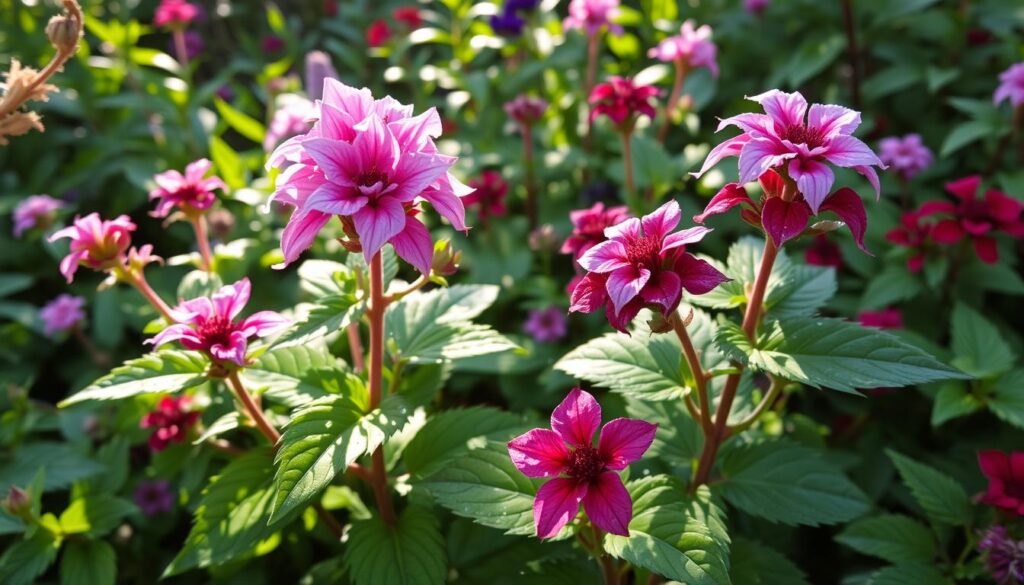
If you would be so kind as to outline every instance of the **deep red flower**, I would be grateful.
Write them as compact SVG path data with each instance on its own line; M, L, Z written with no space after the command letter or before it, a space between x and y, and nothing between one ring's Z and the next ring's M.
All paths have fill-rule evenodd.
M414 6L407 6L394 9L392 16L395 21L403 24L411 30L417 29L421 27L423 22L418 9Z
M1015 238L1024 237L1024 223L1021 219L1024 204L1002 192L991 189L985 191L983 199L978 197L981 176L972 176L946 184L946 190L957 198L959 202L937 201L926 202L919 210L921 216L939 215L945 217L934 226L932 236L935 241L945 244L953 244L969 237L978 257L984 262L991 264L998 260L998 251L993 233L1001 231Z
M1003 509L1020 516L1024 516L1024 452L1017 451L1008 454L995 450L980 450L978 454L979 467L988 480L989 484L985 493L981 498L981 502Z
M881 329L899 329L903 328L902 312L898 309L889 307L875 311L863 311L858 314L858 321L863 325L869 327L875 327Z
M157 409L143 416L140 422L141 428L155 428L149 438L149 445L152 451L157 452L164 450L172 443L183 443L187 438L190 430L198 420L200 413L196 411L187 411L191 401L188 397L165 397L157 404Z
M605 207L603 203L599 202L587 209L574 210L570 212L570 218L573 224L572 234L564 242L560 251L564 254L572 254L574 259L578 259L591 248L606 239L604 233L606 228L613 226L630 217L628 208L624 206Z
M468 181L468 185L476 190L463 198L463 203L468 206L475 205L481 218L505 216L507 210L504 202L508 189L508 184L502 177L500 172L493 170L484 170L478 178Z
M369 47L379 47L387 43L392 36L392 32L386 20L379 19L371 23L367 29L366 36L366 42Z
M636 115L646 115L651 118L656 117L656 109L651 100L659 94L659 90L653 86L637 85L631 79L615 76L610 76L608 81L595 86L590 95L588 100L592 107L590 115L591 120L600 115L606 115L614 122L619 125L631 123Z
M840 247L822 234L815 237L811 244L805 250L804 256L807 264L817 266L840 268L844 265Z
M919 210L904 213L901 217L901 226L891 230L885 235L888 241L899 246L908 248L913 252L907 261L907 267L911 272L916 273L920 271L925 261L928 248L933 241L931 237L933 225L929 223L922 223L922 216Z

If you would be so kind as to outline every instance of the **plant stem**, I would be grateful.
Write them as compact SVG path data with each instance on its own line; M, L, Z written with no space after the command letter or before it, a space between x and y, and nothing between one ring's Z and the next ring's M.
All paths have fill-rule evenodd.
M754 424L757 420L776 400L785 385L785 382L772 376L771 384L767 392L751 414L743 420L737 424L728 428L728 434L732 435L747 429Z
M537 189L535 173L535 160L533 139L532 126L528 124L521 124L521 130L523 145L523 154L525 177L525 183L527 198L526 205L526 209L529 222L529 227L531 231L536 228L539 222L539 216L537 196Z
M227 378L232 389L244 407L248 416L253 420L259 430L271 444L275 449L281 437L280 433L276 429L265 416L262 410L245 388L240 379L237 371L232 371Z
M670 322L682 345L684 354L694 379L700 405L698 421L706 437L711 434L712 424L710 416L710 408L707 390L707 375L702 366L695 348L677 309L670 317Z
M175 321L171 314L171 309L155 291L151 287L146 280L141 268L137 271L126 271L119 275L122 279L139 291L146 299L161 315L167 323L172 323Z
M189 68L189 61L186 42L185 40L184 29L180 26L175 26L172 32L172 36L174 44L177 59L184 73Z
M207 221L205 215L199 214L190 220L192 224L195 234L198 248L202 258L202 269L207 272L211 272L213 264L212 255L207 232Z
M592 120L589 114L589 98L596 83L597 69L600 55L599 32L588 37L587 54L587 65L584 90L584 103L586 103L587 115L586 131L583 137L582 144L583 153L587 154L591 153L593 127ZM588 179L588 169L584 166L583 178L585 183Z
M369 281L370 301L367 313L369 320L370 342L368 371L369 385L369 407L371 411L379 406L382 397L383 383L384 318L387 301L384 292L382 255L379 251L371 258ZM388 491L386 470L382 445L373 453L371 471L373 480L371 484L382 520L391 527L397 523L392 501Z
M110 364L110 356L98 348L92 340L85 334L80 325L76 324L71 330L72 334L89 355L93 362L100 367L108 367Z
M843 17L845 26L848 46L848 57L851 70L851 96L854 109L861 110L861 88L859 58L859 51L856 38L855 23L853 11L853 0L842 0Z
M640 215L643 211L640 201L637 200L637 194L634 179L632 154L631 143L631 129L627 129L622 131L620 135L622 139L622 150L624 169L626 196L628 202L634 213Z
M609 555L606 554L603 548L603 535L600 529L596 526L592 524L590 526L594 540L592 553L594 554L602 570L603 581L605 585L617 585L619 576L614 563Z
M664 144L668 133L672 125L672 114L675 110L682 95L682 91L688 71L685 63L680 59L675 59L675 77L672 89L667 103L665 107L665 119L658 133L657 139L659 143Z
M360 373L365 369L365 365L362 344L360 336L358 321L352 321L347 328L347 333L350 349L353 369L355 373Z

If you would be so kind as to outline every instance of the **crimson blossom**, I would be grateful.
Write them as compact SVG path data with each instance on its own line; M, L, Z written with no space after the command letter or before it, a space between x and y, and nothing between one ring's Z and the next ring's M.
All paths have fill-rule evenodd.
M156 10L153 22L155 26L161 27L165 26L173 28L182 28L186 26L194 20L200 15L200 11L199 7L184 0L162 0Z
M587 273L572 290L570 312L591 313L603 308L611 325L622 332L627 333L627 326L645 306L659 310L667 317L678 308L683 288L695 295L706 293L729 279L710 264L686 252L685 245L699 242L711 229L699 226L672 233L680 221L681 213L678 203L670 201L641 219L631 218L604 230L607 240L592 247L577 260Z
M508 450L513 463L525 476L533 478L553 478L539 488L534 503L534 517L538 538L551 538L577 516L581 503L591 523L607 533L629 536L628 525L632 517L632 500L618 473L640 458L653 442L657 425L638 419L618 418L607 423L600 431L597 448L592 444L601 422L601 407L593 396L575 387L551 414L551 429L534 429L508 442Z
M901 215L900 226L887 232L886 239L893 244L910 249L911 253L907 260L907 268L913 273L920 272L927 258L928 251L934 242L931 236L934 228L932 223L922 222L923 217L920 211L909 211Z
M200 412L187 410L191 402L187 396L179 397L165 397L161 399L155 410L144 415L140 422L141 428L154 428L148 440L151 451L156 452L164 450L173 443L182 443L186 440L191 429L199 419Z
M656 115L656 110L651 100L660 93L658 89L652 86L636 84L633 80L617 76L610 76L607 82L596 85L590 95L588 101L593 106L590 113L591 121L600 115L608 116L616 125L626 128L631 128L636 116L645 115L653 119Z
M981 499L982 502L1000 508L1018 516L1024 516L1024 452L1013 452L1008 454L997 450L980 450L978 454L979 467L990 483Z
M206 177L213 165L210 160L203 158L187 164L184 174L172 169L153 176L157 187L149 193L149 199L157 201L156 209L150 214L154 217L162 218L168 216L172 209L176 207L190 218L208 210L216 201L215 190L227 191L227 186L222 179L216 176Z
M564 254L572 254L576 261L591 248L605 240L604 230L621 222L631 216L626 206L605 207L604 203L598 202L589 208L571 211L569 215L573 226L571 234L564 242L560 251Z
M469 181L468 185L476 191L463 198L464 205L476 205L478 209L478 214L483 221L490 217L500 217L506 214L505 198L508 190L508 184L503 178L499 171L489 169L481 172L479 177Z
M955 203L947 201L930 201L922 205L919 212L922 216L938 215L944 217L933 227L932 236L935 241L944 244L954 244L965 238L970 239L976 254L984 262L991 264L998 260L998 252L994 232L1003 232L1015 238L1024 237L1024 222L1021 218L1024 204L1002 192L992 189L986 190L983 198L978 198L981 176L971 176L946 184L946 190L960 200Z

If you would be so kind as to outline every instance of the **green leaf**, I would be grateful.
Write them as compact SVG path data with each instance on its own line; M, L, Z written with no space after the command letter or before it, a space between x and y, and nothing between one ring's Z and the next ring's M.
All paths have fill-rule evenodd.
M246 186L245 170L243 162L237 153L221 138L211 135L209 141L209 148L212 161L216 167L217 175L224 179L225 183L232 189L240 189Z
M839 34L834 34L824 38L813 38L806 41L794 51L785 68L788 73L789 85L795 88L802 86L805 82L821 72L839 57L846 45L844 38Z
M236 411L230 411L221 416L208 426L200 436L193 441L193 445L198 445L210 439L240 427L242 422L242 415Z
M646 453L646 457L659 457L677 466L688 467L700 455L703 443L703 437L699 426L684 409L675 404L663 401L657 402L626 398L626 411L631 417L641 419L658 425L654 442Z
M14 456L0 464L0 493L6 494L11 486L24 487L34 483L34 480L42 480L42 489L32 496L41 498L42 492L69 488L73 482L103 473L106 469L103 465L91 459L68 444L46 441L21 444L14 452Z
M868 585L951 585L952 582L945 578L940 571L933 566L917 563L907 563L881 569L875 572L868 581Z
M896 387L947 379L964 379L968 376L938 361L920 349L905 342L889 333L840 319L794 317L772 323L755 348L739 346L748 356L748 364L757 369L814 387L853 392L859 388ZM741 341L730 338L735 344Z
M629 525L629 537L607 534L604 540L604 549L611 555L647 569L666 578L694 585L727 585L731 583L729 575L729 551L730 541L724 523L724 514L718 505L714 503L706 486L702 486L692 499L681 501L678 495L679 486L665 476L652 476L631 482L628 487L634 503L634 515Z
M348 265L334 261L319 259L311 259L303 262L299 267L297 272L301 290L315 298L349 293L353 290L348 283L355 282L355 275L353 271Z
M369 397L365 386L360 386L358 392L345 396L331 395L311 402L297 411L284 430L275 459L277 470L275 475L272 520L288 515L309 505L335 477L361 456L372 452L388 438L403 427L412 410L401 395L393 394L384 398L378 408L370 412L368 406Z
M990 410L1001 419L1019 428L1024 429L1024 369L1016 369L1008 373L995 382L992 388L992 393L986 398Z
M935 538L929 528L917 521L904 515L888 514L856 520L835 537L837 541L863 554L880 558L893 563L914 562L931 563L937 553Z
M258 144L262 145L266 134L266 130L262 123L238 110L218 97L214 97L214 103L222 119L233 129L241 135Z
M84 497L74 499L68 507L61 514L59 520L62 532L66 534L83 534L90 537L100 537L104 536L116 527L124 517L136 511L135 505L129 501L107 494L91 494Z
M160 350L126 362L89 386L61 402L59 406L64 407L81 402L92 400L117 400L141 394L178 392L199 385L206 381L205 372L210 361L198 351Z
M49 530L42 529L36 529L30 538L19 540L8 546L0 558L0 583L7 585L30 585L35 583L37 577L43 574L55 560L60 544Z
M730 553L732 564L730 575L734 585L809 585L805 574L794 563L777 551L765 545L743 538L735 538L732 544Z
M68 541L64 547L60 565L61 585L112 585L116 582L117 570L116 557L113 549L107 542L91 540Z
M322 377L322 372L336 372L343 377L346 367L345 363L331 354L323 342L309 342L305 344L286 347L274 347L262 355L250 366L244 369L241 374L247 388L254 390L261 389L266 397L291 407L296 407L326 395Z
M941 472L931 467L913 460L893 450L885 450L896 467L905 485L909 488L915 499L934 523L960 526L969 524L973 517L971 503L963 487L953 479Z
M935 397L931 417L931 426L938 426L950 420L971 414L981 409L984 405L972 393L968 392L968 386L962 382L956 381L950 381L942 384Z
M415 477L427 477L442 468L454 458L461 456L474 447L478 447L490 440L506 442L515 436L532 428L520 415L500 409L482 406L449 410L430 417L405 448L403 457L407 471Z
M416 506L409 506L402 513L395 527L391 527L375 516L370 519L353 522L347 547L344 554L345 563L355 585L376 585L384 583L398 585L432 585L445 582L447 573L447 563L444 539L437 520L430 511Z
M476 446L451 461L437 472L418 484L426 489L436 498L437 502L457 515L473 519L477 523L504 531L508 534L534 535L533 502L537 490L542 481L529 479L513 466L505 442L487 441L481 445Z
M32 285L33 279L30 275L18 273L0 273L0 297L8 296L29 288Z
M343 331L352 323L358 321L366 309L366 303L360 300L354 295L333 295L321 298L315 303L309 305L306 313L286 332L274 342L274 348L287 347L305 344L333 333Z
M952 350L955 357L951 364L977 378L984 378L1004 373L1013 367L1016 357L1007 343L1002 340L999 330L979 313L962 303L957 303L952 313Z
M847 521L863 514L870 508L866 495L816 450L784 440L768 441L736 446L723 454L721 467L723 478L719 491L725 499L738 508L750 514L778 523L808 525L831 524Z
M861 310L879 309L903 300L911 299L919 293L922 287L920 281L902 265L888 267L873 278L868 284L861 298L860 305Z
M994 131L992 124L984 120L970 120L956 126L946 137L940 149L940 157L947 157L958 150L980 139L995 135L1001 134Z
M177 297L180 299L193 299L201 297L209 297L223 286L223 282L220 277L215 273L202 270L193 270L185 275L182 279L177 289Z

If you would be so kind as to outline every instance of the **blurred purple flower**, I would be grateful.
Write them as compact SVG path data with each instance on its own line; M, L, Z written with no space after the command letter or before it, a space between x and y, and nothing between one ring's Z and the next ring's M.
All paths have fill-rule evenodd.
M666 62L681 62L686 69L690 70L706 66L716 79L719 71L716 59L717 47L711 40L712 32L711 27L705 24L695 29L693 20L686 20L681 26L679 35L669 37L663 40L655 47L648 50L648 56Z
M931 150L923 144L920 134L912 133L901 138L895 136L882 139L879 143L879 159L891 168L904 179L908 180L926 169L933 163L933 155Z
M229 85L225 84L220 86L216 91L216 95L225 102L229 102L233 100L235 96L235 93Z
M308 97L312 100L322 99L323 95L323 88L325 79L338 77L338 73L332 63L330 56L322 51L312 51L306 54L305 63L305 91Z
M574 259L578 259L591 248L605 240L605 229L622 222L630 216L627 206L618 206L606 208L603 203L599 202L589 208L571 211L569 214L573 227L571 234L562 245L561 252L565 254L572 254Z
M261 40L261 50L265 53L275 53L281 51L285 46L284 40L277 36L273 35L266 35Z
M770 0L743 0L744 7L748 12L759 15L766 10L770 3Z
M293 99L282 100L282 104L274 114L267 129L263 146L265 151L270 152L279 144L288 139L308 132L316 115L316 108L312 102L297 96L286 96Z
M539 343L553 343L565 337L567 330L567 320L565 312L561 307L554 305L544 309L531 310L522 330Z
M66 294L62 294L46 304L39 312L39 316L43 323L44 333L49 336L70 330L80 323L85 317L82 308L85 302L84 298Z
M65 206L63 202L47 195L32 195L25 199L16 206L13 213L14 227L13 232L15 237L19 238L27 231L34 228L46 229L52 222L57 211Z
M1024 583L1024 541L1018 541L1011 538L1006 528L1002 526L993 526L984 532L976 547L982 553L986 567L994 580L1001 585L1019 584Z
M536 10L539 4L539 0L506 0L504 7L505 10L512 12L527 12Z
M495 34L508 38L516 38L522 35L523 29L526 23L522 17L512 11L505 9L498 13L491 16L489 20L490 25Z
M1024 62L1012 65L999 76L1000 83L993 96L994 103L998 104L1005 100L1009 100L1010 104L1015 108L1024 103Z
M140 421L140 427L145 429L154 428L147 442L153 452L161 452L173 443L181 444L185 442L191 430L199 419L200 415L199 411L188 410L192 400L186 396L171 397L166 395L158 402L156 409L144 415Z
M152 517L172 510L176 501L176 497L172 490L168 481L164 480L141 480L136 488L133 497L134 502L145 515Z
M536 123L542 118L549 105L544 99L524 94L520 94L510 101L504 104L504 110L511 118L520 124L528 126Z
M202 54L205 48L205 44L202 36L199 32L191 30L183 31L184 44L186 56L188 60L192 60ZM172 54L176 53L177 49L172 38L168 43L168 52Z

